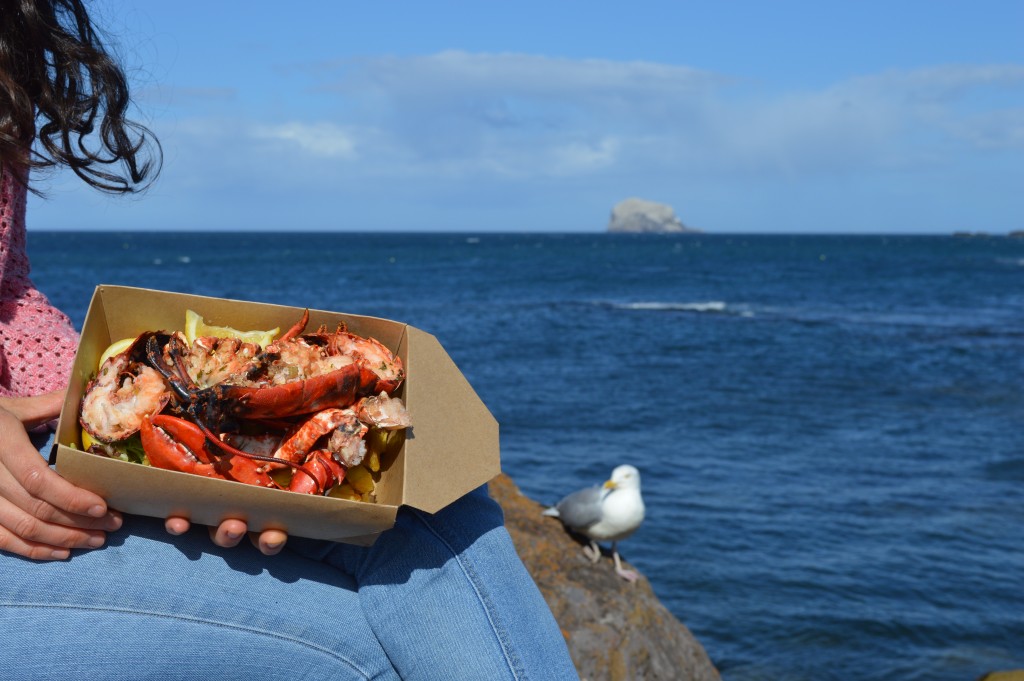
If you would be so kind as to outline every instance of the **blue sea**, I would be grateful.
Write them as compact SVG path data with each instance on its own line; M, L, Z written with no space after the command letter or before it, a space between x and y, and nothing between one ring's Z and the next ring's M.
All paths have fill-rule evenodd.
M635 235L589 234L29 233L34 281L80 325L95 284L122 284L379 316L408 322L437 336L501 424L503 467L527 495L545 504L606 476L625 461L641 469L648 516L643 527L620 547L625 558L644 573L666 606L695 633L727 681L965 681L995 669L1024 668L1024 239L939 236Z

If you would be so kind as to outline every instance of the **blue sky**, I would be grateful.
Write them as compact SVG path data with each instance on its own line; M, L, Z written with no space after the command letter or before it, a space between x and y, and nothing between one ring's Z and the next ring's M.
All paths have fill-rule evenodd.
M597 2L397 2L180 0L170 3L98 0L94 18L109 31L132 79L139 117L157 133L165 149L165 167L157 184L141 197L111 199L87 190L69 174L44 179L48 200L31 199L29 229L295 229L352 231L603 232L614 203L632 196L670 204L684 223L710 232L947 233L958 229L999 233L1024 227L1024 4L1015 0L958 2Z

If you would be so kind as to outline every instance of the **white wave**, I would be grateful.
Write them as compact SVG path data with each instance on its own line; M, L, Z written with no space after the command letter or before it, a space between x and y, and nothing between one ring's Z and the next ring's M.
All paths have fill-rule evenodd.
M719 313L726 312L728 307L727 303L723 301L705 301L703 302L644 302L616 303L612 305L619 309L657 311L674 311L707 312Z

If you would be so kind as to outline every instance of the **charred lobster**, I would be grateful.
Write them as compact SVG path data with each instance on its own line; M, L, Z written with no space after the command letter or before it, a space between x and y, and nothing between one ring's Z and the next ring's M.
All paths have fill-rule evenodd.
M90 449L103 454L115 443L139 434L143 450L152 466L267 487L279 487L304 493L323 494L342 481L348 469L359 464L366 452L364 439L369 429L398 430L412 425L402 402L390 396L402 383L405 373L400 358L374 339L351 334L343 326L330 333L323 327L313 333L302 334L308 322L308 311L284 336L263 347L234 338L199 337L190 346L181 333L148 332L141 335L124 351L106 360L86 389L79 414L82 427L96 442ZM293 471L289 478L276 473L288 467Z

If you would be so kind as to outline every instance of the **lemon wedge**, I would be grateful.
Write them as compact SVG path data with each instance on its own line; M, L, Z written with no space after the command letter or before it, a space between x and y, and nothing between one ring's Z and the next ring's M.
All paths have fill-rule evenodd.
M279 327L266 331L255 330L247 331L240 331L231 327L210 325L205 322L201 315L189 309L186 313L185 328L184 330L187 342L191 345L198 337L238 338L244 342L258 345L264 347L272 342L279 333Z
M83 450L88 451L91 445L96 441L84 428L81 432L81 438Z
M123 352L135 342L136 338L134 337L130 337L119 340L113 343L102 353L98 363L98 367L101 367L107 359Z

